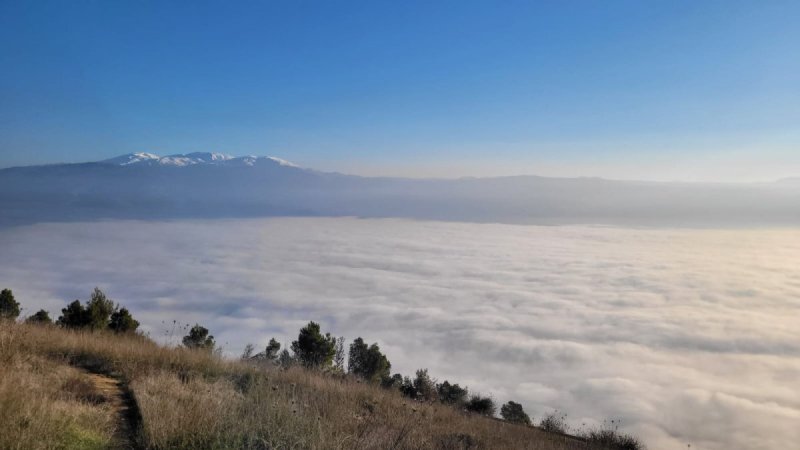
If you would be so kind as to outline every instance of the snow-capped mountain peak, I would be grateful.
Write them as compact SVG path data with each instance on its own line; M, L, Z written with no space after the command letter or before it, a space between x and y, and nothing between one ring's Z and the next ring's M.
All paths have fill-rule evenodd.
M269 156L262 157L252 155L237 157L222 153L200 152L196 152L185 154L175 154L162 157L151 153L140 152L123 155L100 162L106 164L125 166L134 165L142 165L155 166L153 165L183 167L197 165L253 166L255 166L262 162L288 167L298 168L298 166L286 160L277 157Z

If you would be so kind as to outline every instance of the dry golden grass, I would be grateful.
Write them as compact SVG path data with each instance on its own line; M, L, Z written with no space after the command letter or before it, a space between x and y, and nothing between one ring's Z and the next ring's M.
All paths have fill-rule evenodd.
M108 407L98 398L84 378L85 374L74 368L45 358L41 356L20 351L19 335L14 332L16 328L0 325L0 394L0 449L106 449L111 443L114 431L114 424L108 412Z
M138 447L158 449L202 448L305 449L585 449L587 444L531 428L467 414L439 404L423 404L406 399L398 393L352 379L332 376L297 368L286 371L260 369L236 362L225 361L207 353L162 347L142 337L76 332L51 327L0 324L0 410L4 416L0 436L14 436L0 439L0 448L58 448L59 438L73 426L109 440L114 428L101 420L102 403L93 404L90 392L79 382L69 381L74 374L67 363L89 366L94 370L115 374L128 382L142 417ZM85 428L90 413L98 415L96 428ZM34 437L47 436L46 443L36 447ZM37 365L47 365L47 370L36 369ZM21 442L17 446L5 445L11 442ZM65 413L62 404L71 406ZM52 379L59 372L57 383Z
M564 443L564 439L531 428L513 425L463 413L444 405L418 403L402 398L395 392L370 385L323 375L297 368L286 371L272 371L265 373L242 372L231 378L211 380L196 379L183 380L171 373L152 374L132 384L142 412L146 442L156 448L265 448L296 449L461 449L466 448L541 449L584 448Z
M197 371L205 376L214 376L229 372L235 364L207 354L180 348L169 348L161 346L146 338L136 335L116 335L106 332L72 331L53 326L48 326L0 323L0 336L9 335L15 340L17 346L14 351L26 355L39 355L81 366L103 373L115 373L129 380L153 372L168 370L176 373L189 374Z

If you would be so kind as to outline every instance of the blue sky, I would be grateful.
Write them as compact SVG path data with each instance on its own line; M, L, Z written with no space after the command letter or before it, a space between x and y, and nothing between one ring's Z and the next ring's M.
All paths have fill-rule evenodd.
M491 175L529 173L570 176L585 175L640 179L757 180L800 174L800 2L671 1L549 2L381 2L288 1L238 2L35 2L2 0L0 12L0 166L94 160L139 150L165 154L199 151L275 155L315 168L367 174L425 176Z

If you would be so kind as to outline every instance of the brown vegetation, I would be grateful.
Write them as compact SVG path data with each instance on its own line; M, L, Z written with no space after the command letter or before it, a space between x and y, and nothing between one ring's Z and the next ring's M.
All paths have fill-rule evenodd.
M0 441L0 448L107 448L118 433L107 403L80 378L82 374L73 365L112 375L130 387L142 418L135 439L136 447L157 449L190 448L316 449L556 449L589 448L585 442L522 425L516 425L471 414L437 402L422 403L401 396L399 392L341 375L336 376L298 367L282 370L275 367L259 368L243 363L224 360L208 352L160 346L138 335L67 330L58 327L0 322Z
M0 323L0 428L0 449L56 449L60 448L101 449L110 446L114 432L113 416L109 415L108 406L100 401L80 370L38 353L30 353L20 344L26 333L28 326L14 326L7 323Z

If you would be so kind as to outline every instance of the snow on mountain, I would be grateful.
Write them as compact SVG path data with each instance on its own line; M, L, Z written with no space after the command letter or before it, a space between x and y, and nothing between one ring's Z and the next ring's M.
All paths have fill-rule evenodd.
M196 165L254 166L262 162L268 162L271 164L277 164L281 166L298 168L298 166L286 160L279 158L270 156L262 157L250 155L241 157L234 157L230 155L221 153L201 152L196 152L185 154L175 154L162 157L151 153L140 152L123 155L102 161L100 163L123 166L136 165L150 165L173 166L182 167Z
M156 161L160 159L159 156L151 153L139 152L124 155L101 161L101 163L124 166L134 164L144 163Z
M297 165L286 160L280 158L269 156L264 158L275 162L282 166L293 167L298 167Z
M198 164L214 164L235 159L230 155L219 153L197 152L185 154L186 155L180 154L170 155L160 159L159 163L163 165L167 165L184 166Z
M207 162L218 161L223 161L233 159L233 156L227 154L219 153L198 152L194 152L183 156L194 159Z

